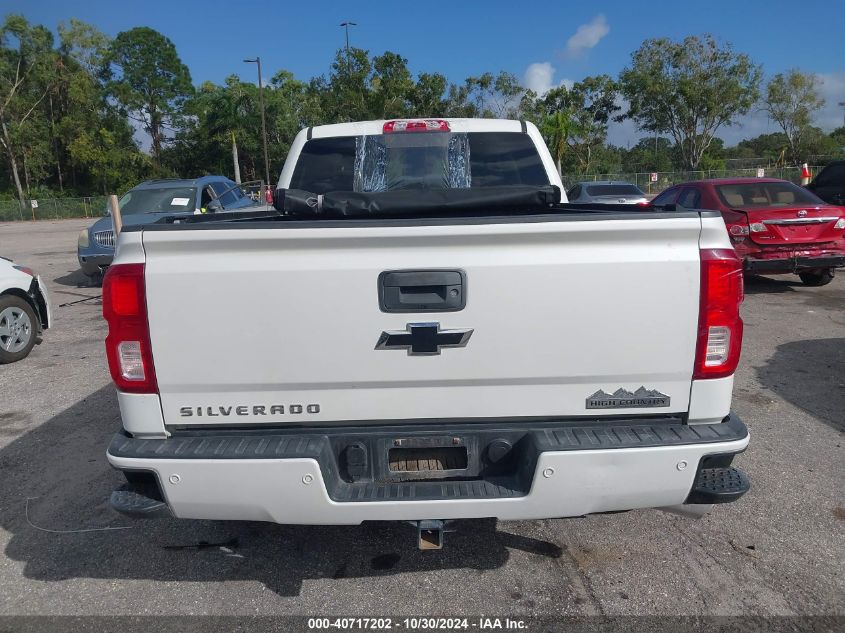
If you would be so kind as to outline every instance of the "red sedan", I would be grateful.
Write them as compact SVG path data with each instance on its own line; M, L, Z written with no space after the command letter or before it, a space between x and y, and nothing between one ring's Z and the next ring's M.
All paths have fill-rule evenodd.
M797 273L804 283L811 286L825 285L832 280L836 268L845 266L845 209L826 203L809 191L787 181L761 178L737 178L694 181L676 185L664 191L651 202L655 206L676 204L689 209L715 210L721 213L737 253L743 259L746 272L762 274Z

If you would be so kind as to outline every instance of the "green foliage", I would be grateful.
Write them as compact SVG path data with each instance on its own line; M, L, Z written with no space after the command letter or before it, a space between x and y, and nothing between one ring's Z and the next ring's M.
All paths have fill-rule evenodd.
M137 27L127 31L119 33L110 46L103 62L101 73L107 94L115 100L129 117L141 124L151 138L152 155L158 161L163 145L167 140L165 128L175 128L183 105L193 91L189 69L181 62L172 41L149 27Z
M829 136L835 145L838 153L845 153L845 126L834 129Z
M665 137L643 137L631 148L627 151L623 150L623 158L626 169L635 172L665 172L674 170L676 165L673 146L671 140Z
M768 83L764 100L764 106L770 117L781 127L788 142L790 159L793 164L803 163L805 149L803 142L811 125L813 113L824 107L825 102L818 92L819 79L814 75L793 69L786 73L776 74Z
M0 28L0 148L11 169L15 188L21 203L25 199L24 184L28 190L31 180L40 180L45 170L45 164L49 159L49 145L45 145L44 138L46 122L40 115L39 107L53 88L56 80L57 57L54 51L52 34L42 26L32 26L21 15L8 15Z
M706 35L702 37L691 36L678 43L664 38L646 40L632 56L632 64L620 73L621 91L630 104L627 115L639 124L641 129L652 132L670 134L679 148L684 168L697 170L719 127L730 125L740 115L747 113L757 100L762 73L760 67L753 63L747 55L735 53L729 44L721 48L712 36Z
M615 81L606 75L588 77L569 88L562 86L551 89L541 98L535 97L533 93L527 93L522 97L521 110L531 120L537 122L557 164L559 172L563 173L564 155L569 154L575 162L567 167L582 174L589 172L594 165L597 152L604 148L610 120L622 109L617 105L618 87Z
M488 72L476 77L466 78L464 90L461 94L465 103L464 107L472 108L473 116L487 118L520 118L521 114L519 106L520 100L526 91L513 74L502 71L496 75Z

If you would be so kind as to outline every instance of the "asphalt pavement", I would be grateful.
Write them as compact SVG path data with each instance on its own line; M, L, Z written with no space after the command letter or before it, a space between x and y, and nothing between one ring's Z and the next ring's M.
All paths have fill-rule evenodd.
M165 519L136 523L111 511L106 500L122 476L108 467L104 450L119 425L119 413L103 355L104 330L98 287L88 287L75 259L76 235L90 220L0 223L0 254L35 268L48 281L56 324L28 359L0 370L0 615L193 614L246 615L488 615L538 617L608 615L845 615L845 271L825 288L806 288L792 276L746 280L745 341L734 393L734 409L751 429L751 448L735 462L752 477L753 490L738 502L719 507L699 521L651 510L573 519L514 522L472 521L459 523L441 552L416 551L412 529L402 524L366 524L354 527L319 527Z

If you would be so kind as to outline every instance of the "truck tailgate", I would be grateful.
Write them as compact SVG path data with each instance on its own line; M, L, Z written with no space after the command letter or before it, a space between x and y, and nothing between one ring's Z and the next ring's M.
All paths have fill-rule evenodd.
M328 422L439 419L682 413L688 410L699 307L701 218L692 215L649 217L552 216L410 226L405 222L364 223L335 226L290 222L256 226L174 227L143 232L147 299L152 349L165 422L170 425L324 424ZM458 311L435 313L384 313L379 306L378 282L383 271L458 270L465 274L466 307ZM443 347L437 355L411 355L402 347L376 349L384 333L405 331L410 323L438 323L441 330L473 330L464 347Z

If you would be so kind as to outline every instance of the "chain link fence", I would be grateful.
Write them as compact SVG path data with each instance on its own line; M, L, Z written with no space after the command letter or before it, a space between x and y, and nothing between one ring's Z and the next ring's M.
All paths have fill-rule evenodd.
M18 200L0 200L0 221L17 221L50 220L68 218L97 218L102 216L107 205L107 196L94 196L92 197L70 198L46 198L27 200L24 205Z
M656 194L672 185L688 181L718 178L759 177L776 178L791 181L800 185L801 177L801 167L761 167L755 168L712 170L657 172L635 172L579 175L564 174L562 181L567 190L579 182L604 181L626 182L637 185L643 191L650 194ZM809 168L811 174L815 175L822 168L814 166Z

